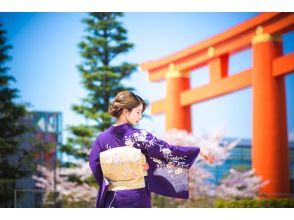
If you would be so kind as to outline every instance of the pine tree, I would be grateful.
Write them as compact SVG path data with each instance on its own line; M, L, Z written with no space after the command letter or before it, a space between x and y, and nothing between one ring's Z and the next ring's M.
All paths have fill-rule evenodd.
M133 48L133 44L127 41L127 31L117 19L124 15L121 13L90 13L88 17L82 21L87 25L86 29L87 33L84 40L79 44L80 52L83 61L78 67L79 72L81 73L83 86L88 93L86 97L82 99L81 105L75 105L71 108L86 119L87 124L76 126L70 126L69 129L73 136L69 138L66 145L61 149L69 155L72 155L76 158L87 160L88 150L91 146L93 139L97 134L110 126L113 122L108 112L109 101L119 92L123 90L133 90L133 88L124 86L121 81L128 78L136 69L137 65L125 62L119 64L115 63L117 58L121 55L125 54ZM67 162L67 166L74 165Z
M45 143L37 137L37 130L32 121L32 113L28 112L25 105L16 101L20 98L19 91L15 88L13 88L12 83L16 80L12 75L8 74L9 69L6 64L11 58L7 52L13 47L7 43L6 32L3 28L3 25L0 21L0 207L14 207L14 191L17 187L16 186L17 181L23 178L29 178L36 170L36 165L38 161L38 156L43 153L50 152L55 145L50 143ZM21 193L18 193L18 198L22 197Z
M23 122L27 112L25 106L21 104L17 104L15 100L19 97L18 89L12 88L11 83L16 79L11 75L7 74L9 68L4 64L12 58L8 55L8 51L13 47L6 43L6 32L3 28L3 25L0 21L0 207L13 207L13 195L17 178L18 179L27 176L32 169L30 162L32 154L31 156L26 150L21 150L20 146L21 142L21 136L27 131L27 127Z

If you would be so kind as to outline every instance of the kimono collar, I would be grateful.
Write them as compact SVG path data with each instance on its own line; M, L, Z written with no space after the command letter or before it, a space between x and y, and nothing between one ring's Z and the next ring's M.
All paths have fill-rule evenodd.
M110 132L114 133L118 135L123 135L133 127L128 123L124 123L126 124L119 125L117 126L111 125L109 129L110 131Z

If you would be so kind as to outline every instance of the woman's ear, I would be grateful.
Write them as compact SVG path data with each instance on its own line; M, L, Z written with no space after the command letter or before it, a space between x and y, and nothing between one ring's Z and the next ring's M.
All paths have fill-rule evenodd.
M123 113L125 117L126 116L128 115L128 110L127 109L123 109Z

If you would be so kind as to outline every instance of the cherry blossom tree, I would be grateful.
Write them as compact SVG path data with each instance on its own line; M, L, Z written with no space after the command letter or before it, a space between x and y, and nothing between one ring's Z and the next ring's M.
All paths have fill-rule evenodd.
M97 193L97 188L86 183L87 179L93 175L90 170L87 162L81 161L79 167L69 168L58 168L56 172L57 172L56 179L56 189L58 193L58 197L57 200L62 202L66 201L68 203L73 203L82 202L94 207L96 197ZM50 196L54 191L54 171L50 170L43 166L38 166L37 170L41 175L33 175L33 179L35 179L36 183L36 187L41 188L39 189L44 189L45 193L45 204L50 202ZM71 180L71 176L78 177L80 181L79 182Z
M252 198L256 197L260 188L269 183L269 181L262 181L261 177L255 175L255 170L253 169L244 172L238 171L231 169L228 176L222 180L220 185L217 186L216 190L216 194L219 198L228 199Z

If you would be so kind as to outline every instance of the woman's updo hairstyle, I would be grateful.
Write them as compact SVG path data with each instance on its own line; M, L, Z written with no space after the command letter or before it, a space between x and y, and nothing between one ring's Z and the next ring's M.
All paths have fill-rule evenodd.
M123 109L128 109L126 110L130 111L134 108L138 107L141 103L143 106L142 113L144 112L146 107L146 103L144 101L141 97L137 95L132 92L128 91L121 91L123 92L119 92L114 99L109 105L108 111L110 115L111 115L117 118L120 117L121 113L122 113Z

